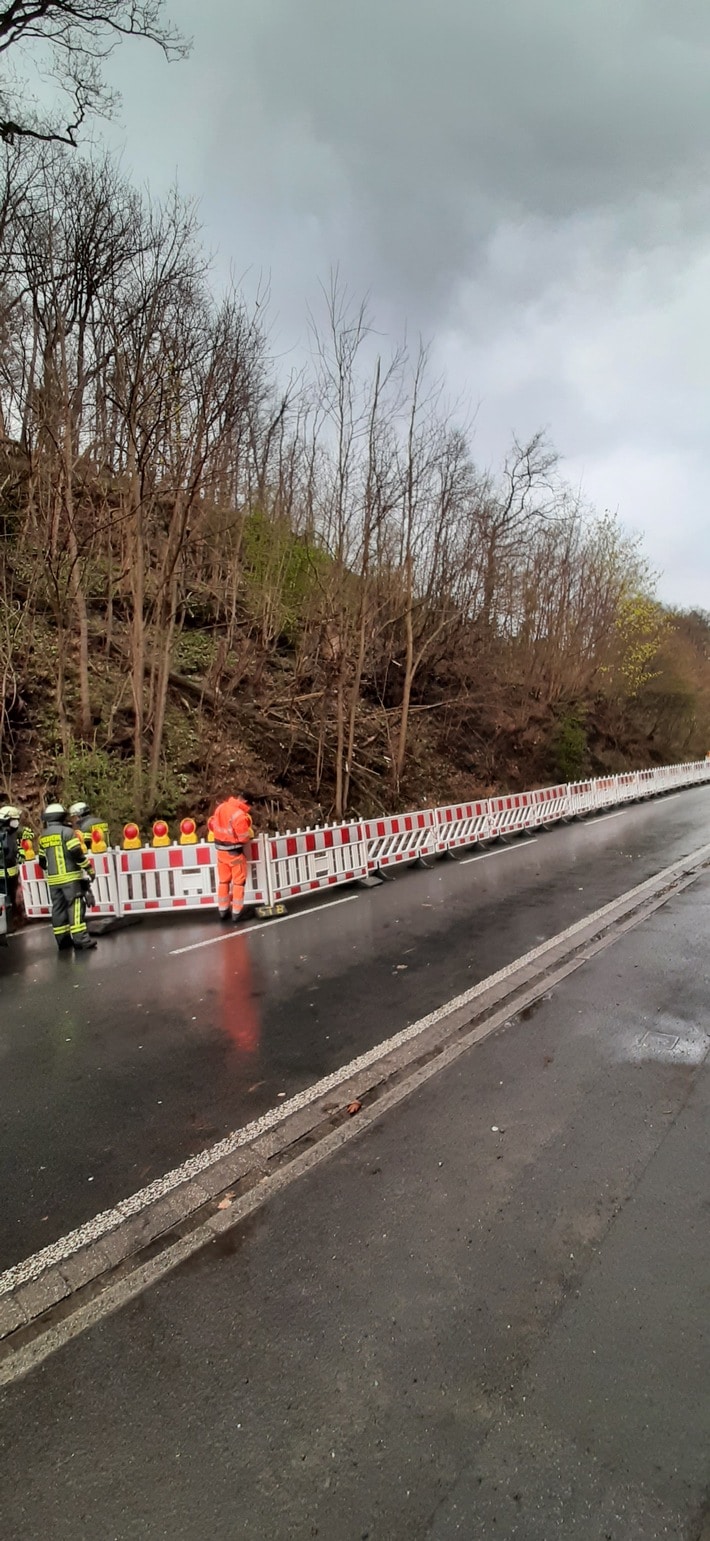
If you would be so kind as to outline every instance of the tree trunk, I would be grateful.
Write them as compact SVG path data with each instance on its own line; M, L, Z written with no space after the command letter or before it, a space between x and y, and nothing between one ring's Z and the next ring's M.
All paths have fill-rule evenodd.
M144 617L145 591L145 562L143 516L140 485L133 451L130 451L130 522L129 561L132 604L131 631L131 685L134 713L134 733L133 737L134 763L133 785L137 813L142 813L143 789L144 713L145 640Z
M341 661L338 677L336 697L336 768L335 809L335 820L339 821L343 820L345 809L344 801L345 747L345 711L343 665Z
M406 758L411 695L415 669L414 660L412 562L411 555L407 560L407 602L405 616L405 628L406 646L402 700L398 740L394 763L394 791L399 796Z
M357 720L357 711L359 705L366 647L367 615L363 598L360 621L357 656L351 689L343 795L343 813L347 811L349 805L352 777L351 773L355 747Z
M68 538L67 542L70 561L69 590L77 624L78 636L78 659L80 702L80 737L86 742L91 736L91 699L90 695L88 613L82 579L79 544L76 527L76 513L74 495L74 469L75 463L74 440L74 423L71 403L66 355L66 342L62 336L61 352L62 382L64 401L64 431L63 435L64 457L63 473L64 477L64 496Z
M160 647L155 669L153 730L149 773L148 800L153 808L157 796L170 674L171 651L175 628L177 601L177 581L174 575L171 579L169 601L161 630Z

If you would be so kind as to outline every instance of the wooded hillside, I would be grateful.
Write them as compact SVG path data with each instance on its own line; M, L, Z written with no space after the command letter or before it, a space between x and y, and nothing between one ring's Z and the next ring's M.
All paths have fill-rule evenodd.
M311 365L289 380L271 353L267 306L214 288L194 210L175 196L152 204L107 159L91 163L60 149L5 150L0 231L0 782L14 798L36 806L45 795L92 796L112 819L203 811L216 792L247 786L265 823L347 816L631 765L702 756L710 746L710 619L672 613L659 605L641 548L610 517L598 518L566 484L545 436L512 445L503 466L483 470L474 460L475 436L432 375L425 347L385 346L367 312L334 277L310 326Z

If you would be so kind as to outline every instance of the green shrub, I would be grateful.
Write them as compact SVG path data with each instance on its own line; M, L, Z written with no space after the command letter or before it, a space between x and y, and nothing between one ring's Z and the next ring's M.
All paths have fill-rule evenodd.
M175 648L175 667L178 673L203 676L207 674L215 656L215 643L213 634L197 630L186 630L180 633Z
M244 528L243 551L245 570L245 605L248 614L263 623L268 613L268 628L274 641L283 636L290 644L294 643L318 588L328 561L327 555L318 547L295 535L286 519L269 519L258 508L247 517Z
M112 843L118 843L123 824L136 816L133 794L133 762L98 747L89 748L74 743L70 750L68 765L59 771L61 797L67 807L79 800L87 802L91 811L110 823Z

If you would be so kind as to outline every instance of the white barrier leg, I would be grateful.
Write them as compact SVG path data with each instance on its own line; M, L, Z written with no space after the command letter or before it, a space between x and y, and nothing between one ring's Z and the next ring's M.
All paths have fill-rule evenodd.
M257 860L260 873L260 883L265 895L265 901L256 907L256 913L259 918L273 918L286 915L286 906L283 902L274 900L276 876L270 850L269 836L260 835L257 842L259 854Z

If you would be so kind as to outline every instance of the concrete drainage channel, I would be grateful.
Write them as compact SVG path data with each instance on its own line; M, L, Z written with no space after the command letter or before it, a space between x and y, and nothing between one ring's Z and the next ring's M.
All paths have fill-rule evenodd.
M449 1003L259 1120L106 1214L0 1276L0 1386L19 1379L58 1348L134 1298L200 1250L224 1238L270 1198L356 1136L461 1054L523 1013L563 979L696 880L710 863L710 847L706 845L566 930Z

